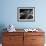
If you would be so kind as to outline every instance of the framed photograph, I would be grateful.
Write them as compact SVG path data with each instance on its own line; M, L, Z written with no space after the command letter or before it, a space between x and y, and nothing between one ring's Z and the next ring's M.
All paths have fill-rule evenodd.
M35 7L18 7L17 10L17 21L24 22L30 22L35 21Z

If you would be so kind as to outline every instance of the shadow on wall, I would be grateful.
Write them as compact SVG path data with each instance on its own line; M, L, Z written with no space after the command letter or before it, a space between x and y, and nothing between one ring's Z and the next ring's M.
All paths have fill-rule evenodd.
M2 43L2 38L3 34L1 34L7 30L5 29L4 31L4 28L6 28L4 24L0 24L0 43Z

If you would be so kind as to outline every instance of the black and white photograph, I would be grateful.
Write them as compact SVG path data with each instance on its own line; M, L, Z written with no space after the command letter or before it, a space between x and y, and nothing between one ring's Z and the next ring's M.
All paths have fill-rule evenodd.
M30 21L34 21L35 19L35 15L34 11L35 13L35 8L33 7L18 7L17 12L17 20L20 21L28 21L26 22Z

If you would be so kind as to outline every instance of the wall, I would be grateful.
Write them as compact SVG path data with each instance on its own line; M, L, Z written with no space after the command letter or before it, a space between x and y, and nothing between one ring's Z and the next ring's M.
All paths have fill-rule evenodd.
M3 27L6 26L10 25L8 24L12 24L17 28L22 28L20 29L26 28L30 28L28 27L32 28L36 28L39 27L46 28L46 20L45 22L46 18L46 7L45 3L46 5L46 0L18 0L20 1L16 0L0 0L0 25L3 25ZM35 7L35 22L18 22L17 19L17 7Z

